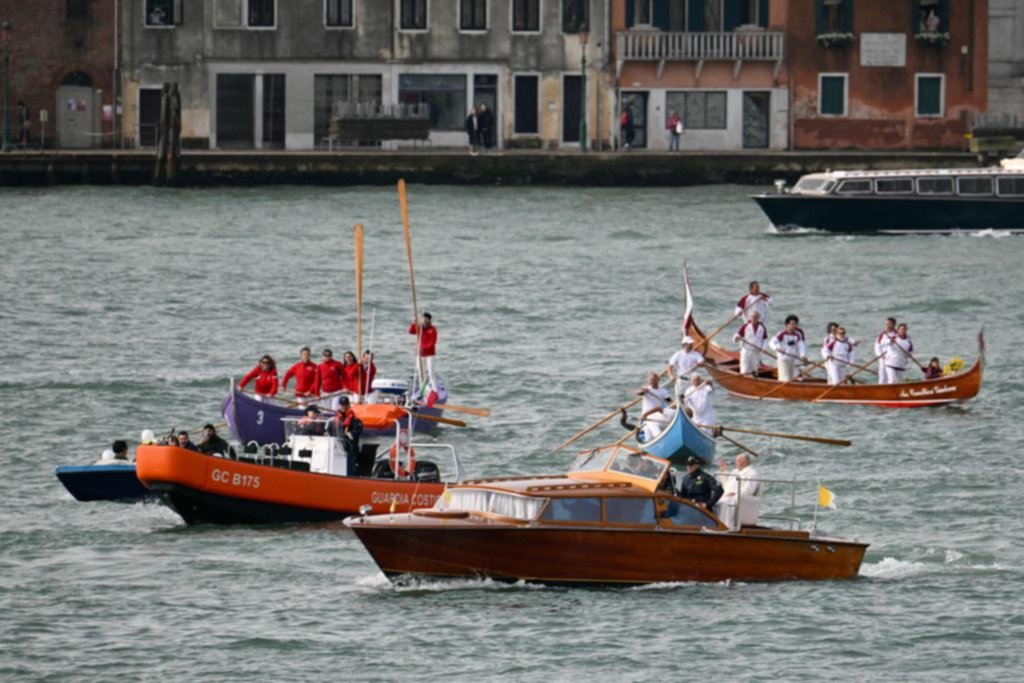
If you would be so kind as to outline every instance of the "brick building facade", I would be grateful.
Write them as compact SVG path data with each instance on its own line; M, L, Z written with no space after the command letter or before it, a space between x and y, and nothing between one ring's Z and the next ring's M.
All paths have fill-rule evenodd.
M8 0L0 11L0 21L10 22L13 28L10 50L9 117L12 130L18 131L16 102L24 101L30 112L32 142L37 145L44 134L47 146L58 144L64 148L83 148L112 145L114 128L115 60L117 0ZM40 121L40 112L45 110L49 119L45 126Z

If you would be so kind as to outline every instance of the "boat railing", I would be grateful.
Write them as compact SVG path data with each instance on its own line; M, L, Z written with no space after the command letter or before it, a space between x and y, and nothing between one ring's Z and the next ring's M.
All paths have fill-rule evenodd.
M441 450L446 450L450 452L454 469L455 479L454 483L462 483L464 476L464 470L456 449L452 444L438 444L416 443L413 447L418 450L426 450L430 449Z
M754 478L744 478L733 474L725 473L721 478L735 478L737 482L737 496L734 515L735 527L740 527L739 520L742 519L743 501L742 484L746 481L756 481L759 487L765 484L781 484L789 486L790 498L789 511L796 511L797 486L813 483L807 481L792 479L770 479L758 476ZM789 530L803 530L803 520L794 514L785 515L781 514L758 514L758 520L767 520L784 523L788 525ZM746 498L757 497L760 501L763 497L763 491L762 495L754 496L747 495ZM748 499L747 506L751 505Z

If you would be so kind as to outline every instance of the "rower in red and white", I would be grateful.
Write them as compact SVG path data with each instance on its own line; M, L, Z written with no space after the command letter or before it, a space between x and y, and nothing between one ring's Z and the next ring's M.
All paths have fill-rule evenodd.
M310 360L311 351L309 347L303 347L300 352L300 360L291 367L284 375L282 386L286 391L290 379L294 377L296 381L295 395L297 402L301 407L314 402L318 395L320 382L318 366Z
M424 312L420 323L413 321L409 328L409 334L419 335L418 359L420 364L421 377L424 373L429 380L430 388L436 392L441 385L436 363L437 328L432 324L432 317L430 313Z
M734 315L738 315L742 314L744 322L750 322L753 313L757 313L761 322L766 325L767 321L768 308L774 303L773 299L767 292L762 292L758 281L752 281L749 285L749 292L741 298L737 304Z
M778 381L787 382L797 376L798 364L802 362L807 363L805 337L803 332L798 326L799 320L796 315L790 315L786 317L784 329L772 337L769 345L776 354L777 359Z
M886 367L886 379L888 384L896 384L902 381L903 377L913 353L913 344L907 334L907 327L906 323L900 323L896 329L896 335L890 339L884 340L883 347L885 351L884 363Z
M886 319L883 331L878 335L874 344L874 357L884 356L886 352L885 346L890 343L896 335L896 319L891 317ZM888 370L884 358L882 358L882 362L879 364L878 379L878 384L888 384Z
M322 353L324 359L319 365L319 373L318 377L319 383L317 394L329 396L323 403L328 409L337 410L340 393L343 388L342 369L342 363L334 358L331 349L325 348Z
M750 320L741 326L733 339L740 344L740 373L746 375L756 373L760 365L762 352L766 349L768 339L767 330L761 322L759 313L755 310L751 315Z
M847 338L845 328L840 325L835 328L834 337L823 346L822 355L825 359L829 385L837 385L844 382L855 360L854 343L852 339Z

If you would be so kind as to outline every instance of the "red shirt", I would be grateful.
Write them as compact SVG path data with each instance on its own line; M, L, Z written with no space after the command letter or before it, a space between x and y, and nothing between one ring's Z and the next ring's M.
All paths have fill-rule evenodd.
M355 393L361 393L360 382L360 365L357 363L342 365L340 372L342 377L342 388L347 391Z
M319 373L320 385L318 389L324 393L333 393L343 389L342 363L332 358L329 360L325 360L319 364Z
M320 382L319 375L319 369L317 365L311 361L304 362L300 361L292 366L284 375L283 384L283 388L286 389L290 379L294 376L296 379L296 387L295 392L297 396L318 395L318 387Z
M278 375L276 370L265 370L259 365L258 365L244 376L239 386L242 390L251 380L255 378L255 393L260 395L269 396L275 396L278 390Z
M431 324L429 327L423 327L420 336L420 345L419 354L421 357L436 356L437 328ZM420 331L420 326L414 322L409 328L409 333L415 335Z

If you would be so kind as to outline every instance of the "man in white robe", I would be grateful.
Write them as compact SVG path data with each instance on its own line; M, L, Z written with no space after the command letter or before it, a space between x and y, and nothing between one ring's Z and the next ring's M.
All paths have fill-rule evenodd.
M732 528L738 527L737 508L742 511L745 504L756 505L755 497L759 496L761 485L758 472L750 464L750 457L745 453L740 453L735 459L735 469L728 471L724 459L721 461L719 479L723 479L724 492L716 506L715 513L725 523Z
M798 326L798 319L794 314L786 317L785 328L773 337L769 344L772 350L776 353L778 374L778 380L782 382L788 382L798 375L799 364L807 362L805 341L803 333Z
M675 383L676 398L680 397L686 391L690 373L704 365L704 357L698 352L694 350L694 339L689 336L684 336L681 343L681 349L673 354L669 361L667 371Z
M685 391L683 399L685 408L690 408L692 421L710 435L715 436L712 428L716 423L716 416L713 398L714 385L712 381L694 373L691 377L691 386Z
M756 311L751 314L749 322L744 323L734 337L734 341L740 342L740 374L751 375L756 373L760 365L762 352L767 348L767 331L765 327L760 321L760 315Z
M874 345L874 358L885 355L885 347L896 335L896 321L893 317L886 318L884 329L876 338ZM888 384L888 373L884 357L879 364L878 373L878 384Z

